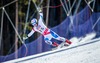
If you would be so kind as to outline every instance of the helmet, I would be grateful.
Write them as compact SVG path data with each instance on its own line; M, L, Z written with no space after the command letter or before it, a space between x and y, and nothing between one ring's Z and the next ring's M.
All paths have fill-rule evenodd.
M34 25L37 23L37 19L33 18L31 21L31 24Z

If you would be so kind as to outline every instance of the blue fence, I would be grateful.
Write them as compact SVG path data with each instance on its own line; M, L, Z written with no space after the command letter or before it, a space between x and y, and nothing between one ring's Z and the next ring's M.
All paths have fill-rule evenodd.
M71 17L68 17L59 25L55 27L51 28L51 29L61 36L69 39L72 37L76 36L77 37L85 36L87 34L92 32L96 32L97 34L96 38L97 37L99 37L100 35L100 30L99 25L100 27L100 22L99 17L100 19L100 13L91 13L91 10L87 7L85 8L79 13L73 16L72 15L70 20L70 18ZM44 39L42 35L34 41L31 42L27 44L26 45L28 49L26 57L27 56L32 55L45 52L46 51L50 51L52 47L49 45L45 43L43 39ZM0 56L0 62L2 62L10 60L15 59L15 53L12 53L12 54L5 56ZM26 52L26 49L24 45L23 46L19 48L18 53L18 58L24 57ZM72 18L74 20L72 21L71 21ZM57 40L53 40L51 41L55 41ZM94 24L95 26L93 29Z

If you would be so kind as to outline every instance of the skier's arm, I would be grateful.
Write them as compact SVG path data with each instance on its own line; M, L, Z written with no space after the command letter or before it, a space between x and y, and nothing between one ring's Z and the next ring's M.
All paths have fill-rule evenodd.
M34 33L35 32L32 28L31 32L27 35L27 37L31 37Z
M35 31L32 29L30 33L25 37L23 37L23 40L25 40L32 36L33 35Z
M38 8L39 15L38 24L43 27L46 28L47 28L45 24L44 25L43 14L42 9Z
M41 12L39 12L40 18L39 16L39 21L43 21L43 13Z

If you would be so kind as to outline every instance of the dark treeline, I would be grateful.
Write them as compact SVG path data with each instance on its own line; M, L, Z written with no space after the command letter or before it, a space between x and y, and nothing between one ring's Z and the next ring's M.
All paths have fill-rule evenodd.
M4 14L3 21L3 28L2 32L3 30L1 43L0 50L0 55L5 55L13 53L15 50L15 44L14 46L15 40L15 36L16 34L9 20L6 15L7 14ZM62 6L57 7L49 8L48 24L47 26L51 28L52 27L59 25L67 16ZM28 3L30 1L26 0L18 0L18 19L17 24L18 22L17 26L18 24L18 32L20 35L22 37L24 29L24 25L26 24L24 24L26 20L26 18ZM6 10L14 25L16 24L16 2L11 4L10 5L5 7L5 11ZM35 17L37 17L37 12L35 13L36 8L35 7L33 1L35 1L37 5L39 4L41 0L32 0L30 6L29 16L27 17L29 17L28 20L29 23L31 19ZM0 0L0 23L1 23L2 13L2 9L1 7L15 0ZM46 24L46 20L47 8L44 6L47 6L48 0L44 0L42 4L40 5L43 7L44 19L44 20ZM50 6L56 6L61 5L61 4L60 0L50 0ZM99 0L96 0L96 3L94 8L94 12L100 12L100 7L99 9L100 5ZM87 5L84 0L82 0L79 8L78 9L77 13L79 12ZM77 7L77 4L79 0L75 0L77 1L74 6L71 12L73 12L69 15L73 15L76 7ZM19 39L18 40L18 48L22 45ZM72 3L73 5L74 0L70 0L70 4L72 7ZM35 34L34 37L37 38L38 36L38 34ZM0 33L1 31L1 24L0 25ZM67 0L66 0L66 4L68 4ZM91 3L91 7L92 5L94 3ZM29 27L28 31L30 31L29 29L31 28ZM86 0L89 1L93 1L91 0ZM65 2L64 0L61 1ZM35 14L34 15L34 16L31 15ZM33 39L31 38L30 38L31 40ZM65 6L65 3L64 4Z

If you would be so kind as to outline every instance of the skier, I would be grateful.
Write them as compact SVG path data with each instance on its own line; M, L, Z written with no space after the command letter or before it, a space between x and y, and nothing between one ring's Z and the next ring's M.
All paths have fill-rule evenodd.
M52 42L51 39L53 38L60 41L64 42L68 45L70 45L72 42L67 39L66 39L63 37L61 37L56 33L50 29L45 26L43 22L43 13L41 12L39 12L40 17L39 18L38 23L37 20L38 19L34 18L31 20L31 25L32 23L33 27L30 33L25 37L23 37L24 40L28 39L26 38L33 36L31 35L35 33L33 32L38 32L44 36L44 39L46 43L55 47L58 47L60 45L56 42Z

